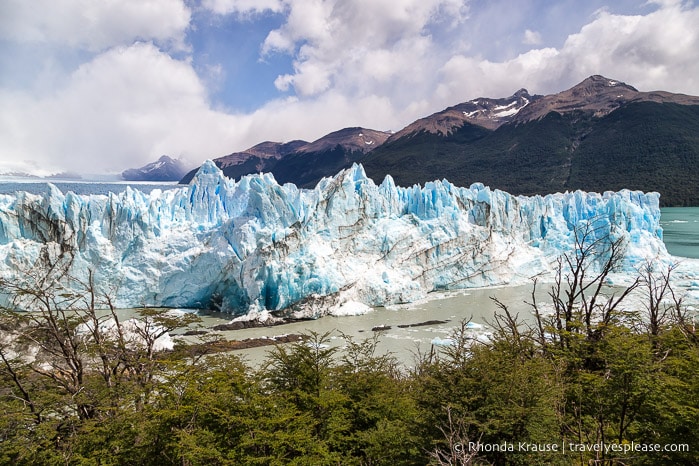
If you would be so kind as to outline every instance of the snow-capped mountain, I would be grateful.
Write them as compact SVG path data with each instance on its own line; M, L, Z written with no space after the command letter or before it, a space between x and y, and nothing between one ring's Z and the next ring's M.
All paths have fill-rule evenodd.
M622 82L606 78L599 75L593 75L570 89L551 95L530 95L526 89L521 89L508 98L488 98L482 97L462 103L418 120L392 135L390 142L412 134L425 132L447 136L467 123L493 130L505 124L513 122L520 123L539 119L551 112L563 114L579 111L592 114L596 117L601 117L630 102L640 102L675 103L685 105L699 105L699 97L671 93L662 91L642 92Z
M424 131L430 133L446 136L450 134L456 129L461 127L466 123L474 124L489 129L494 129L505 123L512 121L517 113L523 108L542 97L538 95L530 96L526 89L521 89L509 97L496 99L483 97L459 104L418 120L391 136L391 141Z
M628 84L598 75L593 75L570 89L556 94L544 96L534 102L526 108L522 108L512 120L518 122L525 122L541 118L553 111L562 114L573 112L591 113L596 117L601 117L607 115L626 104L633 102L673 103L683 105L699 105L699 97L671 93L663 91L641 92Z
M226 178L212 161L204 163L189 186L147 194L130 188L120 195L83 196L52 189L45 195L20 194L0 196L0 276L12 280L28 280L41 274L42 263L65 264L74 280L62 284L74 292L91 279L121 307L162 306L221 309L236 314L275 310L284 316L313 317L357 307L414 301L435 290L529 282L531 276L548 272L556 258L574 248L576 230L587 228L591 238L624 238L628 243L621 269L631 271L647 258L668 259L661 237L658 195L626 191L601 195L579 192L527 198L518 197L477 184L465 189L442 180L408 188L397 187L389 176L377 187L358 164L320 183L312 190L302 190L291 184L280 186L270 174L245 176L238 182Z
M177 159L173 159L166 155L163 155L155 162L150 163L140 168L124 170L121 175L124 180L129 181L178 181L183 177L187 170L183 163Z

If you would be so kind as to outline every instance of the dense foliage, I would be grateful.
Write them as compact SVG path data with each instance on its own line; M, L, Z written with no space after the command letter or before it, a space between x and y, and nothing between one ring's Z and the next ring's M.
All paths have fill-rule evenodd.
M387 142L365 156L361 161L368 175L379 182L388 174L392 175L398 185L406 186L444 178L457 185L464 186L477 182L515 194L534 195L579 189L598 192L625 189L660 192L662 206L699 206L699 106L646 102L633 102L625 105L605 116L598 118L584 112L571 112L563 115L553 112L538 120L519 124L506 124L493 131L466 123L446 136L422 132Z
M80 296L63 293L53 269L37 279L0 283L10 303L0 321L0 464L278 465L575 464L699 465L699 337L686 309L669 288L671 269L656 270L648 263L630 286L613 294L602 292L623 245L593 239L582 231L577 250L561 258L559 270L546 303L536 302L534 292L526 310L535 312L535 324L524 325L506 303L496 301L501 311L494 317L492 338L486 342L475 340L465 322L453 331L453 344L441 353L418 354L413 368L400 367L390 355L376 354L376 338L357 342L347 336L344 349L327 346L329 335L309 334L307 341L273 348L263 366L251 369L234 354L205 354L186 344L169 351L157 350L156 335L191 322L191 318L158 310L143 310L142 325L129 328L112 310L100 314L98 307L110 308L108 298L97 296L89 282ZM676 445L675 451L615 451L611 445ZM621 307L632 292L645 297L636 313ZM569 445L567 452L551 451L550 445ZM570 451L570 445L586 445L585 451ZM32 307L32 312L17 312L19 305ZM108 322L113 332L100 332Z

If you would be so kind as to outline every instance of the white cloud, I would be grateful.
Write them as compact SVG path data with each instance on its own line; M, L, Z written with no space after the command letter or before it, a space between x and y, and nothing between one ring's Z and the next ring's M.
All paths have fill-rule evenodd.
M574 77L601 71L609 76L629 82L641 89L661 89L695 93L699 94L699 23L699 8L686 8L677 2L668 2L661 9L644 16L624 16L601 12L595 20L583 27L579 33L570 36L562 48L562 60L574 70Z
M530 30L531 29L526 29L524 35L523 39L523 43L529 45L538 45L542 43L542 37L539 32Z
M67 78L67 85L47 96L38 97L28 92L0 91L0 172L21 171L44 175L66 170L88 173L118 172L126 168L140 166L164 154L200 161L243 149L264 140L312 139L341 127L348 122L381 126L384 122L398 123L386 98L374 96L354 100L335 92L326 92L317 98L304 101L296 99L274 100L251 114L236 115L213 110L206 89L188 61L174 59L150 43L137 43L130 46L113 48L81 66Z
M182 0L30 0L4 0L0 8L0 38L21 43L49 43L81 48L94 51L106 49L112 46L131 43L134 39L166 41L177 47L182 47L185 30L189 25L191 13Z
M236 147L242 149L264 140L287 141L293 139L302 139L311 141L323 135L344 127L357 126L388 130L401 122L401 116L396 114L393 105L386 96L369 95L359 98L349 97L335 91L330 91L311 99L299 99L294 97L272 101L244 118L249 124L245 138L250 142Z
M436 66L435 58L443 52L437 50L430 34L430 27L453 28L465 20L468 12L466 3L461 0L409 0L398 2L391 0L351 0L347 1L300 0L288 2L289 15L282 27L270 32L262 47L263 55L276 52L293 54L295 58L293 73L280 76L276 86L283 91L292 86L300 97L311 97L332 88L356 96L375 94L388 90L387 85L393 88L393 95L406 93L406 84L416 85L414 77ZM411 94L423 91L413 88Z
M268 11L278 13L284 11L284 2L281 0L203 0L202 5L205 8L222 15L234 13L246 15L249 14L256 14Z
M506 62L493 62L478 58L463 56L454 56L440 69L440 83L435 94L435 100L454 103L480 97L506 97L522 87L529 87L530 91L536 91L544 84L560 81L560 72L548 68L547 64L557 61L559 53L555 48L545 48L531 51Z
M224 153L235 141L236 117L211 110L204 87L189 63L173 59L149 43L137 43L131 46L113 48L78 68L68 79L66 86L50 95L38 98L28 93L3 92L0 96L3 105L0 111L0 153L2 157L2 170L24 166L30 169L32 163L48 172L68 169L84 172L117 171L153 160L162 154L194 156L200 158L213 153Z
M696 26L699 22L699 8L687 8L676 2L668 2L659 9L646 15L614 15L605 10L597 12L596 17L578 32L570 35L560 49L550 48L535 49L506 61L493 62L477 57L458 55L446 62L440 71L441 75L437 98L468 99L478 96L504 96L524 86L532 92L543 93L557 92L573 85L592 74L599 74L624 81L642 90L665 90L699 95L699 31Z

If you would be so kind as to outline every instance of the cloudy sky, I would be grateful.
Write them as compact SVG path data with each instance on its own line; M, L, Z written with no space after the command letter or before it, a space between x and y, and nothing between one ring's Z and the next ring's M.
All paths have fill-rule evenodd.
M244 149L262 141L313 140L334 130L354 125L395 132L416 119L455 104L481 96L505 98L524 86L531 93L547 94L567 89L591 74L601 74L645 90L662 90L699 95L699 8L694 1L661 0L237 0L0 0L0 173L14 170L45 175L65 170L86 173L108 173L146 164L165 154L198 162Z

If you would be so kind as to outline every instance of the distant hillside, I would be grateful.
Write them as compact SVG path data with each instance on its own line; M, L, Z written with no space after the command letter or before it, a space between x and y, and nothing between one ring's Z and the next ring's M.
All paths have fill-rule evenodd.
M299 140L295 140L287 143L279 143L267 141L259 144L241 152L236 152L213 160L224 173L228 177L232 179L238 179L248 174L264 172L270 172L280 159L292 153L300 147L308 144L308 142ZM188 184L192 179L198 168L198 167L184 175L180 181L181 184Z
M699 105L683 105L668 103L638 102L622 107L599 121L579 145L572 160L570 174L566 187L570 189L582 189L590 191L618 190L624 188L648 191L657 191L661 193L661 204L669 206L699 206Z
M355 127L343 129L329 134L313 142L295 141L283 144L281 143L265 142L247 150L213 160L228 178L237 179L248 174L262 172L271 172L279 183L293 183L301 187L314 187L321 178L332 175L362 158L366 153L383 144L390 134L384 132ZM197 171L193 170L185 175L180 182L188 184Z

